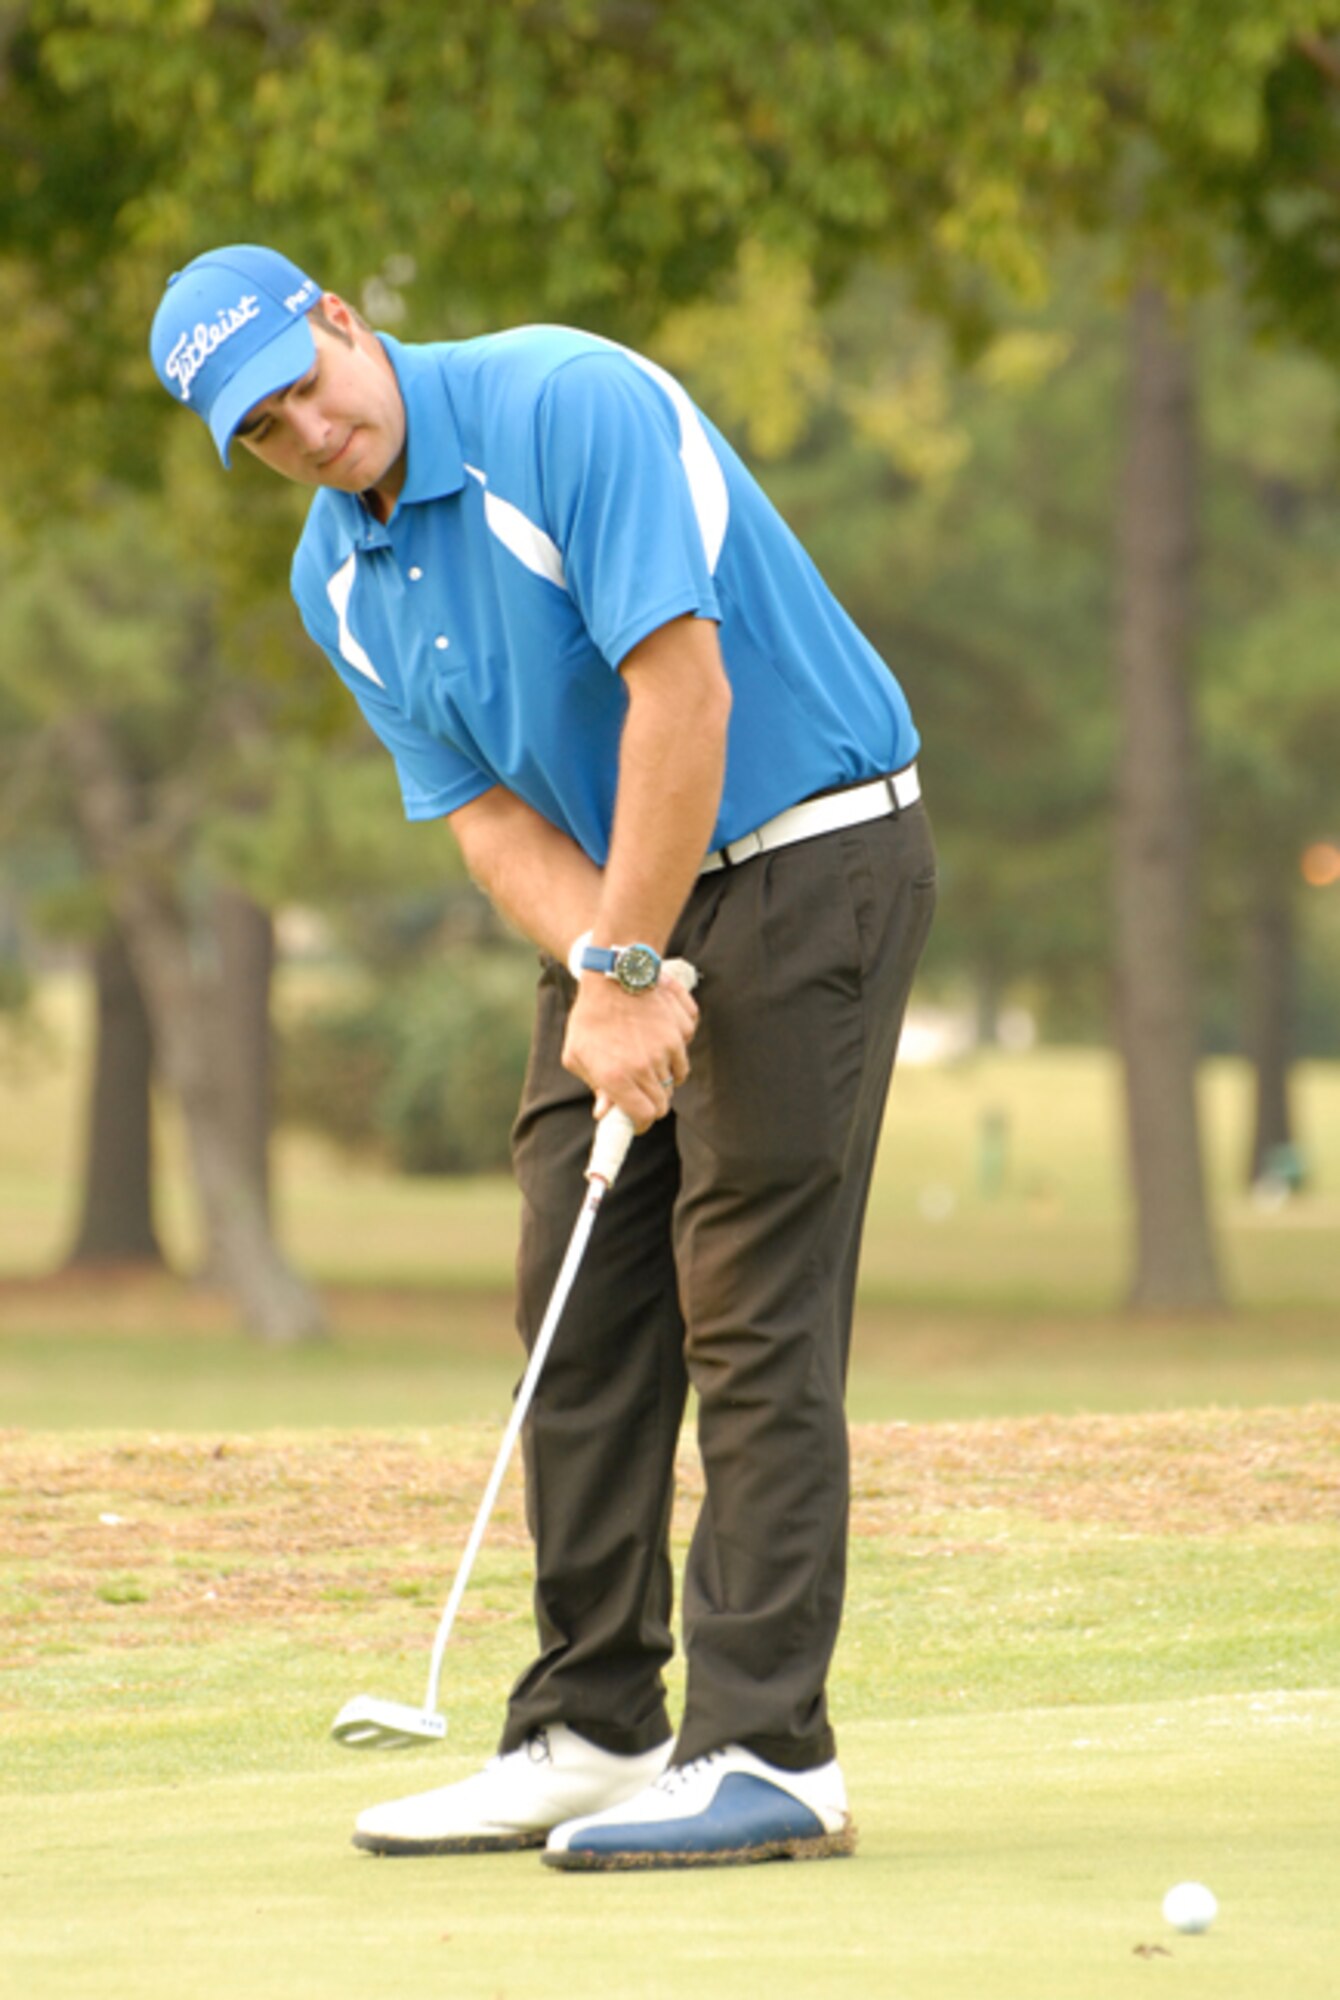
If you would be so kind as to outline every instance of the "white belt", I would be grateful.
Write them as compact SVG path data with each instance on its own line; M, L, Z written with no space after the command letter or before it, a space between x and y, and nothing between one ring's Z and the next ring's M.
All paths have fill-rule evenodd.
M701 868L703 874L739 864L761 853L905 810L918 800L922 794L915 763L896 773L865 783L805 800L773 817L758 828L706 856Z

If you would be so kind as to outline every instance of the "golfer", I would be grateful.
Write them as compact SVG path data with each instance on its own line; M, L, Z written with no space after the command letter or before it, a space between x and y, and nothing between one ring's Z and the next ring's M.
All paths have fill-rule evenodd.
M902 692L738 458L675 380L647 358L581 331L537 325L452 344L400 344L271 249L236 245L202 255L170 281L153 325L152 356L165 390L206 421L225 464L238 445L315 494L293 564L293 591L303 620L394 760L409 818L447 823L475 880L542 953L534 1040L513 1142L523 1208L518 1267L518 1328L533 1343L581 1202L594 1113L621 1106L640 1130L577 1282L524 1434L527 1515L535 1546L538 1652L511 1692L498 1753L475 1777L362 1813L356 1844L389 1855L538 1847L559 1868L613 1868L845 1854L855 1841L825 1693L843 1602L849 1488L844 1390L860 1232L901 1021L935 901L935 856L914 762L919 742ZM691 1385L706 1486L683 1576L686 1699L675 1731L662 1675L673 1648L670 1528L675 1452ZM671 954L699 969L695 996L660 968Z

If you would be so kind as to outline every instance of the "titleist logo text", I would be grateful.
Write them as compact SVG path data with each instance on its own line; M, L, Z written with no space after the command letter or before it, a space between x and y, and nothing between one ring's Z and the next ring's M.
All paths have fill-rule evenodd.
M165 365L166 373L177 385L183 402L189 402L193 379L216 350L247 324L259 316L259 304L256 295L244 295L236 306L223 308L210 323L200 322L191 330L182 334L169 353Z

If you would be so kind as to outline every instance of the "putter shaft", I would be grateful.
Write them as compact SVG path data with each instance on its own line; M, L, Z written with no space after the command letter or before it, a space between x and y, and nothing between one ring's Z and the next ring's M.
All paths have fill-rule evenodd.
M350 1748L404 1748L418 1741L439 1740L445 1735L445 1719L436 1712L443 1659L453 1626L517 1439L529 1411L538 1379L582 1262L598 1211L622 1166L634 1136L633 1122L617 1106L600 1118L585 1173L588 1186L543 1321L532 1350L434 1640L422 1712L361 1696L342 1710L331 1731L336 1740ZM697 983L697 971L685 960L666 960L666 967L690 993Z
M427 1712L435 1713L443 1659L454 1622L516 1442L527 1415L538 1379L584 1256L594 1222L618 1165L607 1175L604 1162L597 1171L594 1158L601 1141L598 1134L592 1165L587 1167L588 1187L541 1327L529 1359L434 1640L424 1703ZM634 1132L626 1115L618 1110L609 1112L601 1122L602 1129L618 1120L628 1128L619 1155L619 1165ZM610 1133L606 1154L612 1151L615 1134Z

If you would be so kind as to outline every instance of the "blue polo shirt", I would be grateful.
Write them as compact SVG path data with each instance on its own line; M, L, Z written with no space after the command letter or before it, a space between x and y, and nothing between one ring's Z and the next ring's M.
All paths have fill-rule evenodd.
M459 343L409 346L381 335L406 403L407 480L389 524L379 524L358 497L323 488L315 497L293 564L293 592L302 616L394 759L410 819L445 816L500 783L574 838L598 865L607 859L627 692L617 668L642 638L685 613L716 621L733 698L723 799L712 845L737 838L804 796L903 767L919 747L906 701L891 673L828 590L809 558L737 456L673 378L649 361L600 338L560 327L529 327Z

